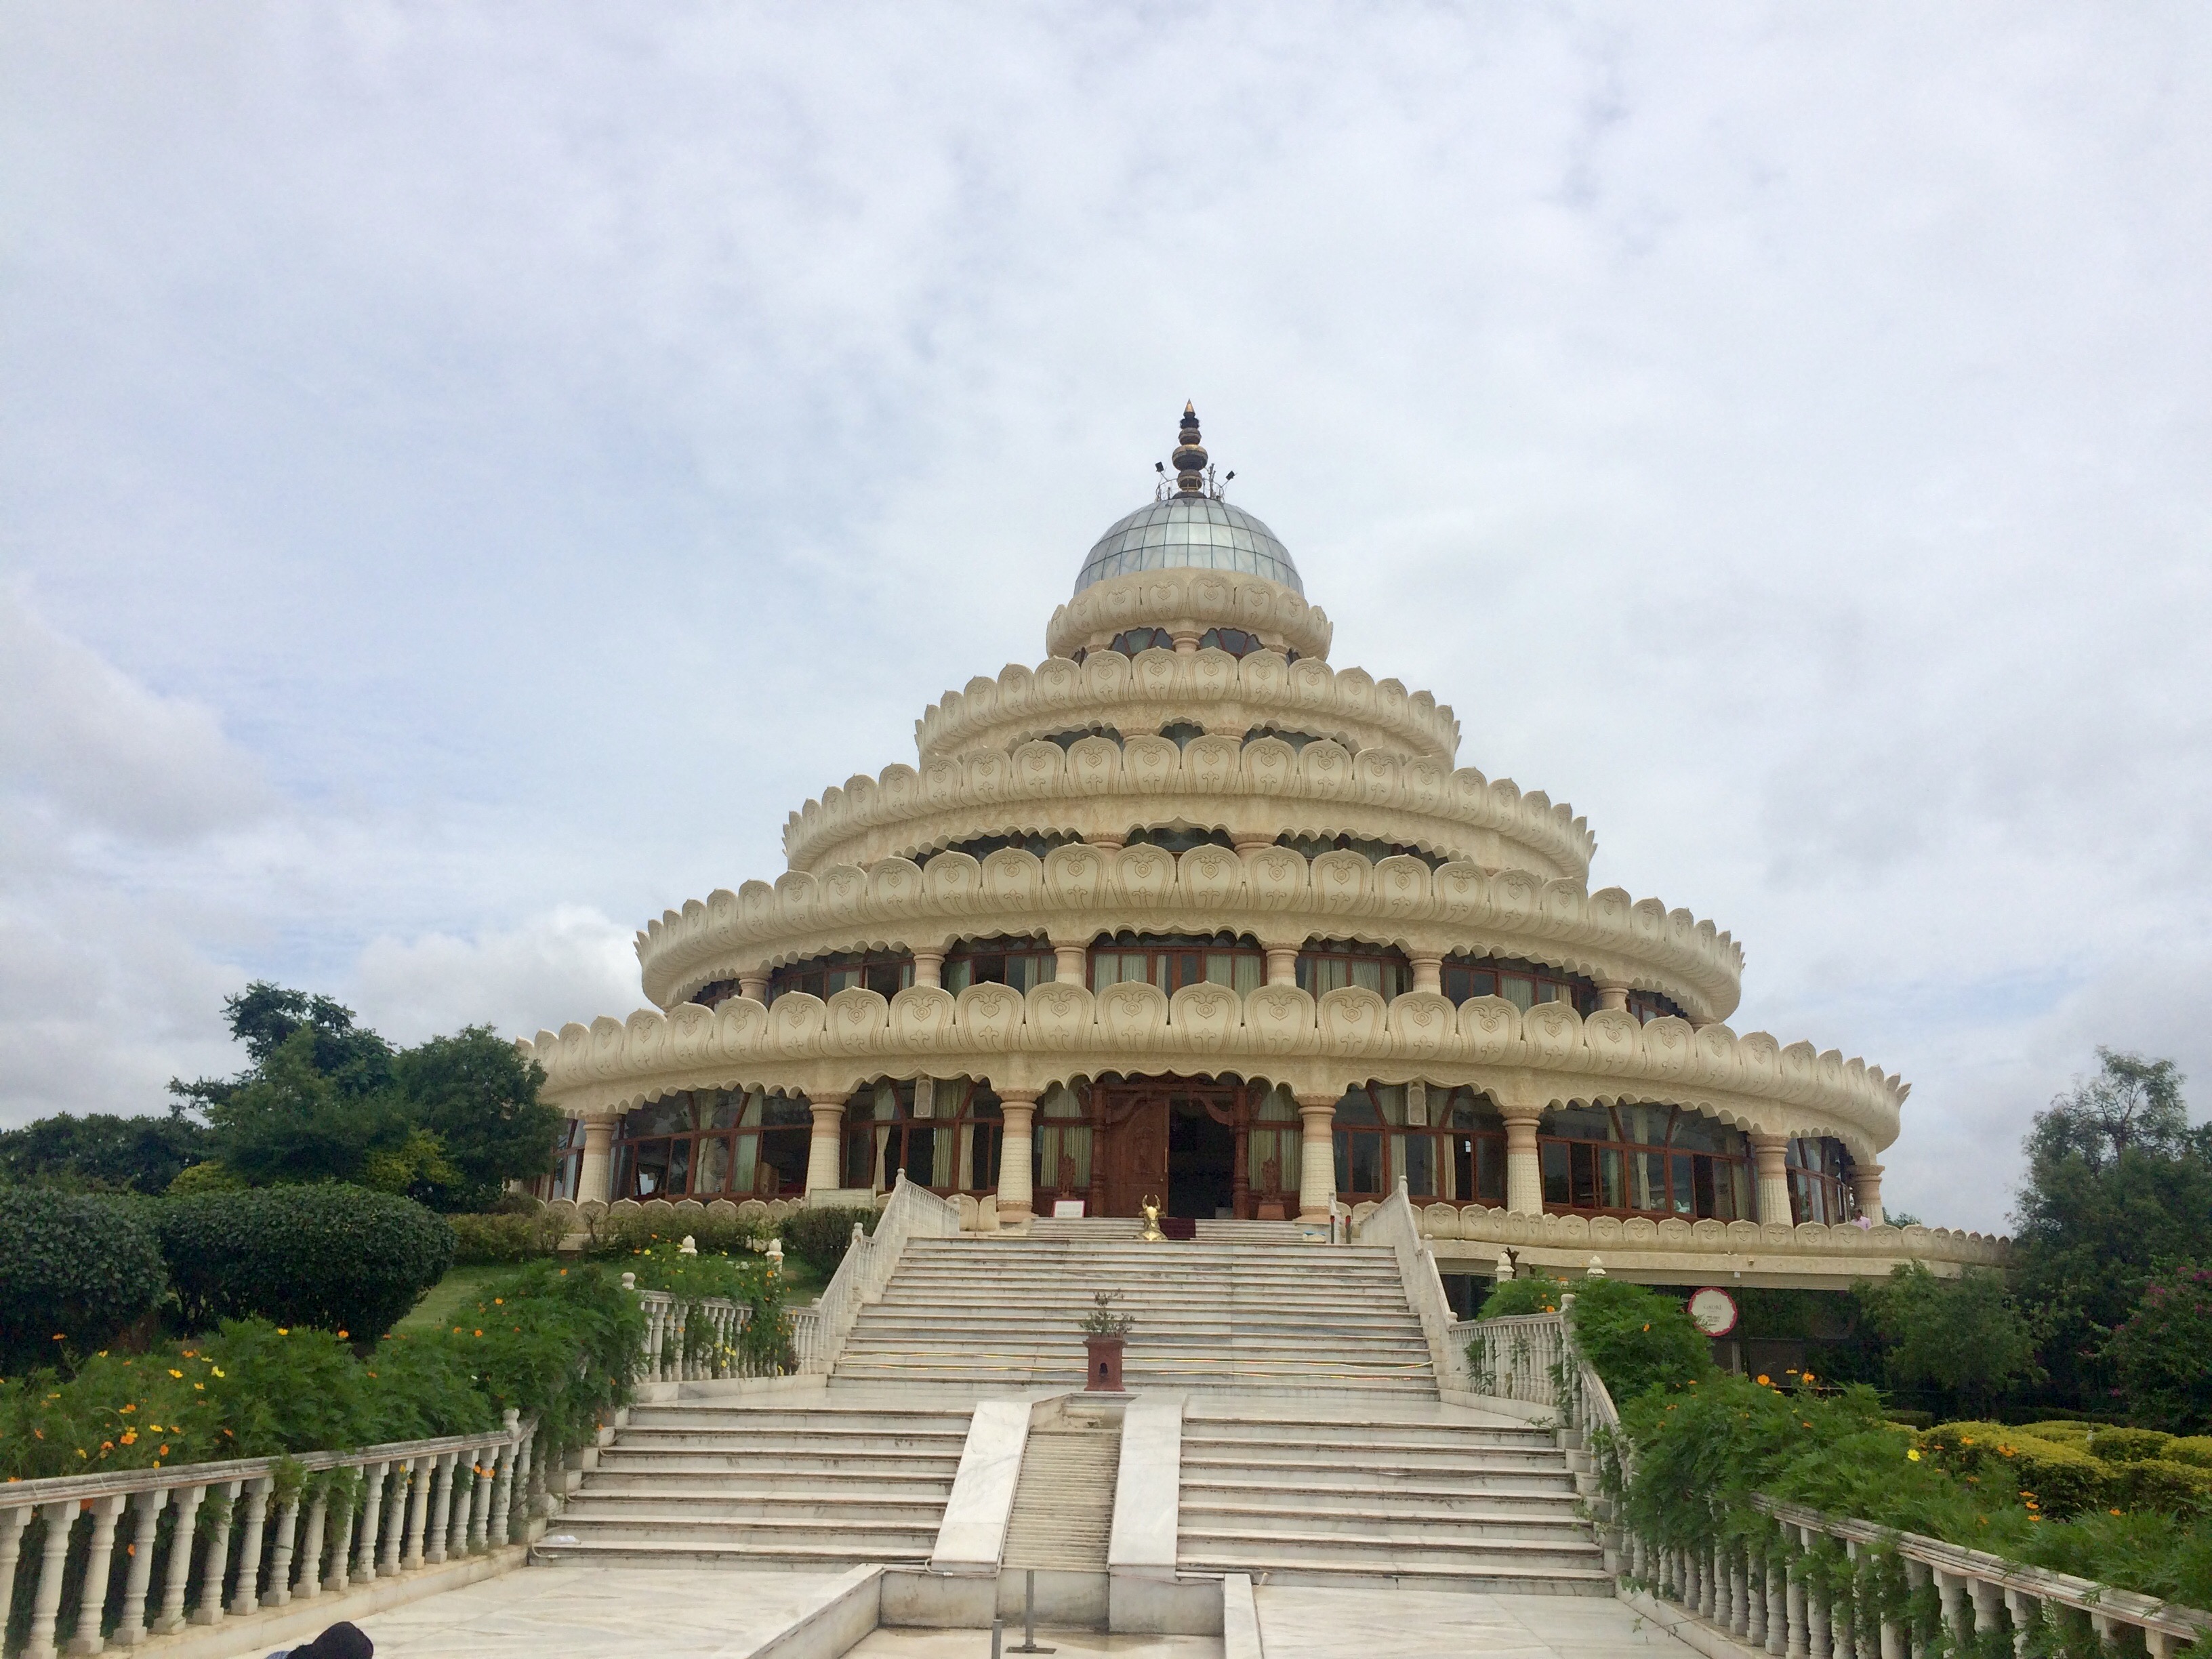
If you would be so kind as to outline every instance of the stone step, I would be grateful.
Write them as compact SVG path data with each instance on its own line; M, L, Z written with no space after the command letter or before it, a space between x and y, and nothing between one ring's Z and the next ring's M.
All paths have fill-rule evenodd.
M1182 1462L1184 1471L1200 1471L1215 1479L1245 1478L1270 1490L1337 1474L1364 1474L1377 1479L1419 1480L1444 1474L1480 1480L1489 1489L1504 1491L1572 1492L1573 1477L1564 1467L1533 1465L1488 1467L1455 1455L1403 1454L1332 1460L1288 1455L1267 1459L1247 1454L1224 1457L1185 1444Z
M1409 1457L1437 1457L1449 1461L1442 1466L1486 1470L1535 1469L1569 1473L1564 1455L1553 1448L1534 1445L1335 1431L1317 1425L1312 1429L1275 1437L1218 1437L1205 1431L1187 1431L1182 1441L1185 1452L1231 1462L1244 1457L1262 1458L1289 1456L1311 1461L1370 1459L1382 1464Z
M1268 1565L1302 1562L1346 1562L1363 1556L1384 1570L1470 1571L1507 1565L1539 1570L1602 1569L1602 1553L1594 1541L1533 1540L1510 1537L1474 1538L1437 1534L1417 1526L1398 1526L1364 1531L1279 1531L1255 1528L1196 1528L1182 1529L1178 1553L1181 1564L1188 1567L1194 1559L1243 1558Z
M1464 1447L1484 1447L1533 1451L1562 1458L1550 1431L1514 1426L1451 1424L1414 1424L1378 1417L1364 1419L1261 1416L1245 1411L1234 1419L1210 1414L1202 1405L1194 1405L1185 1414L1183 1437L1186 1445L1195 1440L1224 1446L1252 1442L1271 1446L1306 1443L1316 1437L1350 1438L1369 1436L1396 1443Z
M821 1437L800 1431L766 1431L753 1432L709 1424L674 1425L634 1425L623 1431L619 1442L634 1449L686 1446L778 1455L788 1457L875 1455L923 1459L958 1459L964 1437L845 1434Z
M570 1500L562 1514L567 1525L586 1521L623 1524L653 1519L665 1513L678 1513L702 1521L817 1522L861 1526L892 1524L934 1531L941 1518L947 1494L898 1498L880 1493L854 1492L839 1496L803 1490L739 1496L713 1490L675 1488L655 1482L642 1487L588 1485Z
M1466 1594L1519 1595L1547 1595L1610 1597L1614 1594L1613 1579L1601 1569L1530 1568L1518 1564L1495 1564L1475 1570L1442 1568L1427 1563L1394 1565L1384 1559L1280 1562L1238 1553L1182 1554L1177 1565L1184 1571L1212 1577L1234 1572L1264 1575L1269 1586L1347 1587L1389 1586L1395 1589L1446 1591Z
M1186 1502L1243 1506L1277 1513L1297 1513L1307 1508L1334 1510L1346 1504L1387 1504L1409 1514L1524 1516L1541 1523L1559 1516L1579 1525L1575 1494L1562 1490L1465 1486L1430 1481L1360 1478L1350 1470L1338 1481L1307 1480L1286 1486L1261 1485L1240 1474L1209 1469L1194 1474L1187 1470L1180 1486Z
M902 1467L874 1474L812 1465L758 1470L732 1469L702 1457L683 1462L653 1459L614 1461L614 1448L603 1452L599 1467L588 1477L584 1490L595 1494L621 1495L630 1492L697 1492L732 1499L761 1497L778 1499L793 1492L840 1498L848 1494L897 1501L942 1501L950 1495L957 1469L911 1472Z
M1274 1503L1256 1503L1248 1495L1216 1500L1194 1495L1186 1487L1178 1509L1183 1529L1193 1534L1224 1531L1365 1534L1432 1529L1436 1538L1510 1539L1579 1546L1589 1537L1583 1522L1566 1504L1547 1515L1473 1507L1482 1497L1472 1494L1465 1504L1449 1506L1434 1499L1416 1504L1391 1492L1344 1494L1336 1501L1318 1503L1310 1490L1273 1494Z
M902 1475L949 1483L957 1473L958 1455L923 1458L907 1454L842 1454L831 1460L770 1449L746 1448L709 1438L696 1443L649 1448L618 1442L601 1453L600 1469L646 1476L664 1469L687 1474L720 1471L733 1475L762 1476L784 1473L795 1479L857 1480Z

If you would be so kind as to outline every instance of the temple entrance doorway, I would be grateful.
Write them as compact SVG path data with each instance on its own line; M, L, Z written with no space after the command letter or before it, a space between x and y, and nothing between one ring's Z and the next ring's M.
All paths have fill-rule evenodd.
M1093 1213L1109 1216L1136 1216L1147 1196L1158 1199L1167 1214L1204 1220L1255 1214L1248 1170L1248 1133L1255 1104L1268 1091L1236 1080L1168 1077L1104 1079L1090 1087L1090 1111L1099 1133Z

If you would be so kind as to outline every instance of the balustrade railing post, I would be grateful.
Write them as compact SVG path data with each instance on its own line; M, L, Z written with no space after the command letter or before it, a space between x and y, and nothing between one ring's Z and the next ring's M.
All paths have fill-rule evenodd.
M1970 1639L1972 1632L1972 1615L1967 1605L1967 1597L1964 1579L1936 1568L1934 1577L1945 1620L1957 1642L1962 1645Z
M111 1577L113 1541L118 1524L129 1499L125 1493L93 1499L88 1505L92 1522L76 1618L66 1651L72 1655L98 1654L105 1645L102 1634L106 1601Z
M133 1494L132 1506L137 1514L130 1544L130 1564L126 1575L125 1595L111 1642L118 1646L134 1645L146 1636L145 1613L161 1514L169 1496L168 1489L159 1487ZM5 1627L4 1592L0 1592L0 1630ZM12 1561L0 1565L12 1571Z
M2042 1605L2039 1598L2007 1586L2003 1592L2005 1607L2011 1622L2015 1659L2027 1659L2034 1625L2041 1622Z
M328 1498L337 1504L337 1525L330 1553L330 1569L325 1583L329 1590L340 1593L349 1587L356 1518L360 1507L366 1500L367 1482L364 1470L359 1466L349 1466L333 1472L327 1490ZM356 1482L351 1476L362 1477Z
M292 1598L291 1578L301 1492L295 1491L280 1504L265 1591L263 1595L263 1604L270 1607L288 1605Z
M321 1593L323 1553L327 1527L328 1504L335 1475L326 1475L315 1480L305 1493L308 1504L303 1538L301 1544L296 1590L287 1590L302 1599L313 1599Z
M1967 1581L1967 1589L1972 1605L1974 1632L1980 1634L1996 1629L2002 1616L2002 1603L2000 1586L1976 1577Z
M245 1518L238 1551L239 1575L230 1611L235 1616L248 1615L258 1609L260 1561L267 1502L273 1486L272 1477L264 1475L246 1482Z
M173 1492L173 1527L171 1549L165 1575L163 1600L160 1615L151 1627L155 1634L170 1634L183 1629L185 1624L185 1600L194 1551L198 1515L208 1488L204 1485L192 1485Z
M1808 1574L1807 1621L1809 1659L1832 1659L1832 1597L1826 1587Z
M1834 1659L1856 1659L1855 1645L1856 1631L1854 1586L1848 1578L1842 1587L1830 1591L1829 1612L1831 1629L1831 1650Z
M1731 1612L1727 1627L1731 1634L1740 1638L1748 1639L1750 1630L1749 1582L1750 1575L1748 1559L1739 1552L1731 1552L1729 1571L1729 1584Z
M435 1458L422 1453L410 1461L410 1498L406 1509L406 1527L400 1565L409 1571L422 1565L427 1522Z
M1930 1570L1922 1562L1908 1558L1902 1561L1909 1598L1929 1583ZM1906 1659L1922 1659L1925 1645L1917 1620L1908 1609L1908 1621L1905 1629Z
M1717 1571L1718 1555L1717 1547L1708 1545L1698 1551L1698 1594L1695 1611L1708 1622L1717 1623L1719 1612L1718 1574Z
M1747 1645L1761 1650L1765 1649L1768 1617L1768 1588L1765 1562L1762 1555L1747 1552L1746 1558L1745 1587L1746 1592L1746 1620L1742 1634Z
M1788 1580L1785 1564L1779 1552L1771 1549L1765 1557L1765 1592L1763 1601L1765 1627L1764 1651L1778 1659L1786 1654L1788 1644Z
M458 1462L457 1455L450 1452L436 1455L432 1466L427 1523L413 1544L414 1554L409 1565L441 1564L446 1558L447 1533Z
M388 1459L364 1467L362 1506L357 1530L356 1552L352 1577L364 1583L374 1581L379 1572L379 1540L386 1486L392 1465Z
M3 1638L12 1615L15 1584L23 1534L36 1514L36 1505L26 1504L0 1512L0 1638Z
M194 1625L214 1625L223 1617L222 1589L228 1565L234 1511L244 1483L243 1480L213 1482L205 1489L213 1501L215 1518L204 1551L201 1591L190 1618Z
M1807 1659L1809 1653L1807 1592L1802 1565L1794 1559L1785 1566L1786 1594L1786 1624L1785 1659Z
M502 1421L507 1437L500 1449L488 1531L490 1540L495 1545L506 1545L510 1537L510 1506L514 1495L516 1463L521 1451L519 1441L519 1412L510 1408L502 1413Z
M22 1659L52 1659L56 1653L55 1637L63 1592L66 1558L79 1505L77 1499L64 1499L41 1504L39 1512L45 1527L39 1574L33 1596L30 1627Z
M470 1553L478 1553L487 1549L490 1512L497 1471L505 1444L504 1440L480 1449L472 1465L474 1478L470 1496L467 1532L459 1547Z
M395 1576L399 1571L406 1531L410 1498L415 1489L414 1475L420 1459L408 1458L394 1462L378 1559L378 1577Z

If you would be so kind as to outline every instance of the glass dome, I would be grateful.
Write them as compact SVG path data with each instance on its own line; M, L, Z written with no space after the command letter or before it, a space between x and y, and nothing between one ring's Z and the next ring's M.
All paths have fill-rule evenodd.
M1228 502L1204 497L1180 495L1143 507L1115 524L1093 546L1080 571L1074 592L1114 577L1134 572L1175 568L1232 571L1261 576L1303 594L1303 584L1285 546L1261 520Z

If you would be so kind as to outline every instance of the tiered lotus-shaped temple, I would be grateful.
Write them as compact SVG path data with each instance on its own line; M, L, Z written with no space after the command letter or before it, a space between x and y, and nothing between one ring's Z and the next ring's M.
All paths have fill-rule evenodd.
M1133 1216L1151 1198L1170 1216L1328 1223L1406 1189L1446 1271L1488 1275L1501 1255L1668 1283L1836 1284L1914 1258L1943 1271L1996 1255L1996 1240L1882 1222L1881 1153L1897 1136L1907 1085L1856 1059L1727 1025L1741 999L1741 950L1727 933L1680 908L1588 882L1595 838L1570 807L1458 763L1459 721L1427 693L1329 660L1332 628L1272 529L1221 495L1189 410L1158 495L1097 540L1047 630L1046 659L950 691L916 723L917 758L829 789L788 819L786 873L690 902L649 925L636 944L651 1009L538 1036L547 1097L572 1119L568 1151L545 1195L570 1205L870 1203L904 1179L957 1200L965 1226L1019 1229L1037 1215Z

